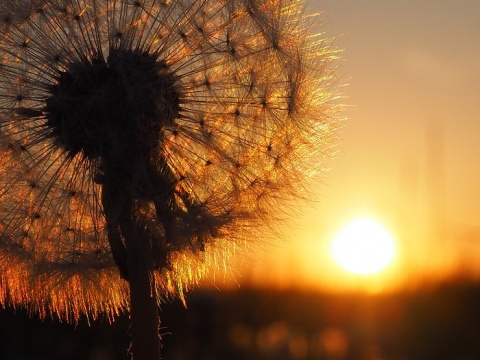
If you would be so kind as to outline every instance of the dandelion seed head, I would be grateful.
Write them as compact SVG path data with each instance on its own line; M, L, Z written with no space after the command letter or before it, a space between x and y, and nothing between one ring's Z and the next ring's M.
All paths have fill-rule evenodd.
M97 56L81 62L71 64L66 71L61 72L50 89L44 110L47 125L51 130L51 136L60 143L71 158L78 154L89 159L101 158L119 162L133 154L145 152L152 153L160 144L164 128L174 126L180 107L180 96L175 87L175 76L164 69L166 65L147 52L112 49L107 59Z
M67 321L76 321L83 315L94 318L105 312L110 319L128 308L128 270L125 262L133 246L144 261L143 267L152 273L158 297L182 295L210 269L226 270L231 257L247 248L249 243L265 235L291 201L303 196L303 180L324 167L322 159L330 154L337 126L332 91L333 74L329 66L333 54L327 39L311 38L302 0L186 0L170 1L148 0L15 0L0 4L0 303L25 306L44 317L50 312Z

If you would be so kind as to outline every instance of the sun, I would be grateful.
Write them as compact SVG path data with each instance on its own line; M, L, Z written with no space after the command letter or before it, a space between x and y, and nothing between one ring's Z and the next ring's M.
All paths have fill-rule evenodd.
M352 273L362 275L368 275L377 273L386 268L394 260L396 252L395 242L391 234L378 222L370 218L362 217L354 220L346 224L335 236L331 244L330 251L331 255L337 264L346 270Z

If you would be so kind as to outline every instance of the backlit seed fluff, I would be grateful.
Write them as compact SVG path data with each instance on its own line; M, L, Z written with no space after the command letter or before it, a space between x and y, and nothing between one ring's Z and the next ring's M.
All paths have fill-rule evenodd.
M125 233L135 230L148 240L144 256L150 256L158 296L180 295L208 269L223 267L232 253L258 238L265 223L269 224L289 200L301 195L301 182L323 166L321 158L329 154L336 125L332 102L330 62L333 56L328 40L308 32L311 19L305 15L302 0L13 0L0 3L0 302L28 308L45 316L49 311L70 322L84 315L94 317L105 311L110 317L128 308L128 287L125 263ZM127 229L122 219L132 216L135 229Z

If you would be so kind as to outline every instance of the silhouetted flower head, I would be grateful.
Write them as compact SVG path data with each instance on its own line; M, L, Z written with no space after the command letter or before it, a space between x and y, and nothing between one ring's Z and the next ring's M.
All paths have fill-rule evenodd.
M128 307L128 295L126 258L130 241L135 238L141 245L139 254L154 274L157 294L179 294L198 279L208 266L222 267L235 248L258 238L262 225L274 219L285 202L301 194L300 181L322 167L321 155L329 153L332 128L329 62L333 56L326 40L308 33L308 18L304 16L301 0L14 0L0 3L0 302L27 306L43 314L50 310L69 320L106 311L110 316Z

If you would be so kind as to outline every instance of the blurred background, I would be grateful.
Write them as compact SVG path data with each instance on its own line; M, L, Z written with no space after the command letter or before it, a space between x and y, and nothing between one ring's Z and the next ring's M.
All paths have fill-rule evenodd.
M338 61L338 82L346 98L339 101L349 105L342 114L345 126L339 133L341 140L334 158L327 165L332 168L315 181L313 192L315 200L298 209L296 218L283 229L284 241L271 241L251 250L230 272L205 280L200 288L187 294L187 310L179 300L166 301L162 309L162 329L165 359L230 359L467 360L480 359L480 189L478 182L480 171L480 117L480 2L476 0L449 0L386 1L378 0L308 0L309 11L323 13L317 30L334 39L334 47L343 50ZM43 359L127 360L128 334L128 315L121 316L112 326L103 320L71 326L51 320L39 321L28 317L22 310L5 309L0 312L0 360ZM359 230L347 236L366 250L367 264L376 258L385 260L382 266L366 273L361 266L351 269L332 255L332 247L341 232L351 221L367 217L391 236L378 238L379 242L393 241L393 256L368 248L367 243L373 234Z
M480 103L477 99L480 93L480 2L474 0L402 1L362 0L313 1L309 3L313 11L323 11L323 22L318 29L335 38L334 45L343 50L338 65L339 84L347 84L343 89L346 96L345 127L340 133L341 141L336 158L331 161L331 170L318 180L317 201L304 209L297 222L288 231L287 241L273 253L269 248L267 260L257 262L252 281L260 283L267 281L280 286L300 286L337 290L350 290L354 287L373 287L378 290L422 286L423 282L442 279L466 273L477 276L479 272L480 246L480 188L478 181L480 162L476 160L480 153ZM384 226L395 238L397 253L393 263L384 271L367 279L345 273L333 262L328 249L335 234L351 220L363 216L372 218Z

